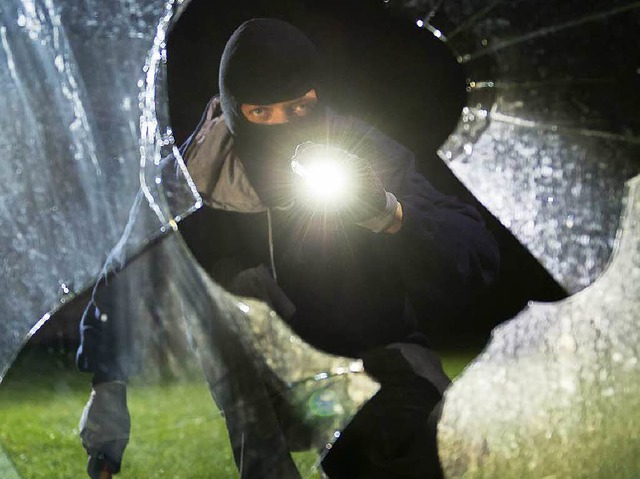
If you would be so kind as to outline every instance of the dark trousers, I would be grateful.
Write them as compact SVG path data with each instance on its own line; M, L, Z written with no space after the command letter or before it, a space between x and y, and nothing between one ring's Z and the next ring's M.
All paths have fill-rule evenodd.
M365 404L343 431L322 462L323 471L332 479L434 479L443 477L437 451L436 429L441 409L442 393L449 381L440 366L439 359L426 348L422 354L418 346L410 346L422 360L408 361L402 350L402 344L395 348L384 348L365 356L364 361L366 371L381 383L381 390Z

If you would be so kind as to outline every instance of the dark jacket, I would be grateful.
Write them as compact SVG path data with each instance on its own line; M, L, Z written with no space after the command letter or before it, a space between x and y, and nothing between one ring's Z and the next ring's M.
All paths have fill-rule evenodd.
M362 121L327 111L327 127L331 137L341 147L369 161L386 189L397 197L403 209L402 227L396 234L374 233L360 226L315 215L296 207L270 210L263 205L246 177L220 110L218 101L215 97L210 103L201 122L182 150L187 165L206 206L183 221L180 229L199 262L221 284L236 294L254 296L267 301L300 336L311 344L330 353L358 357L368 350L398 341L425 342L424 332L455 314L483 287L493 280L498 269L498 249L475 209L437 191L415 170L413 154L403 146ZM78 357L80 368L87 371L108 370L111 358L100 353L110 348L84 345ZM83 334L84 340L98 341L95 334ZM91 329L90 319L83 327Z

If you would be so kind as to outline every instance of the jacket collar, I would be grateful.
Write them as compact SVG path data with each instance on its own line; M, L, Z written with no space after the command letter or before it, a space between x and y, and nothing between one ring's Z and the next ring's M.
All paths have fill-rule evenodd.
M234 139L224 120L219 98L215 96L209 103L201 121L193 135L189 139L184 152L184 159L198 191L207 205L216 209L246 213L254 213L267 211L268 207L261 201L247 176L244 166L234 151Z

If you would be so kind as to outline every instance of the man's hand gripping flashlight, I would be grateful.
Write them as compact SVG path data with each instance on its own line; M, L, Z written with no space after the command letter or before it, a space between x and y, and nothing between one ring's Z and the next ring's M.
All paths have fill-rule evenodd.
M296 194L317 208L329 209L333 211L337 211L343 208L356 187L355 176L353 169L346 160L344 151L326 146L308 142L298 146L291 162L291 167L296 179Z
M294 176L295 196L314 210L321 211L326 214L337 214L346 220L360 225L375 232L387 231L392 232L398 231L401 218L401 208L395 196L385 190L381 182L368 161L337 147L307 142L298 146L291 160L291 168Z

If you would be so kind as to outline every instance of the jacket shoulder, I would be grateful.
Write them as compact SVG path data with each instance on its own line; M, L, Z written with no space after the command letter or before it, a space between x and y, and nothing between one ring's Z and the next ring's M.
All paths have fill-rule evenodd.
M232 153L233 147L233 138L224 120L224 115L221 108L219 96L214 96L209 102L198 125L183 148L182 154L188 169L193 178L200 193L207 193L213 190L217 182L220 171L225 160Z

